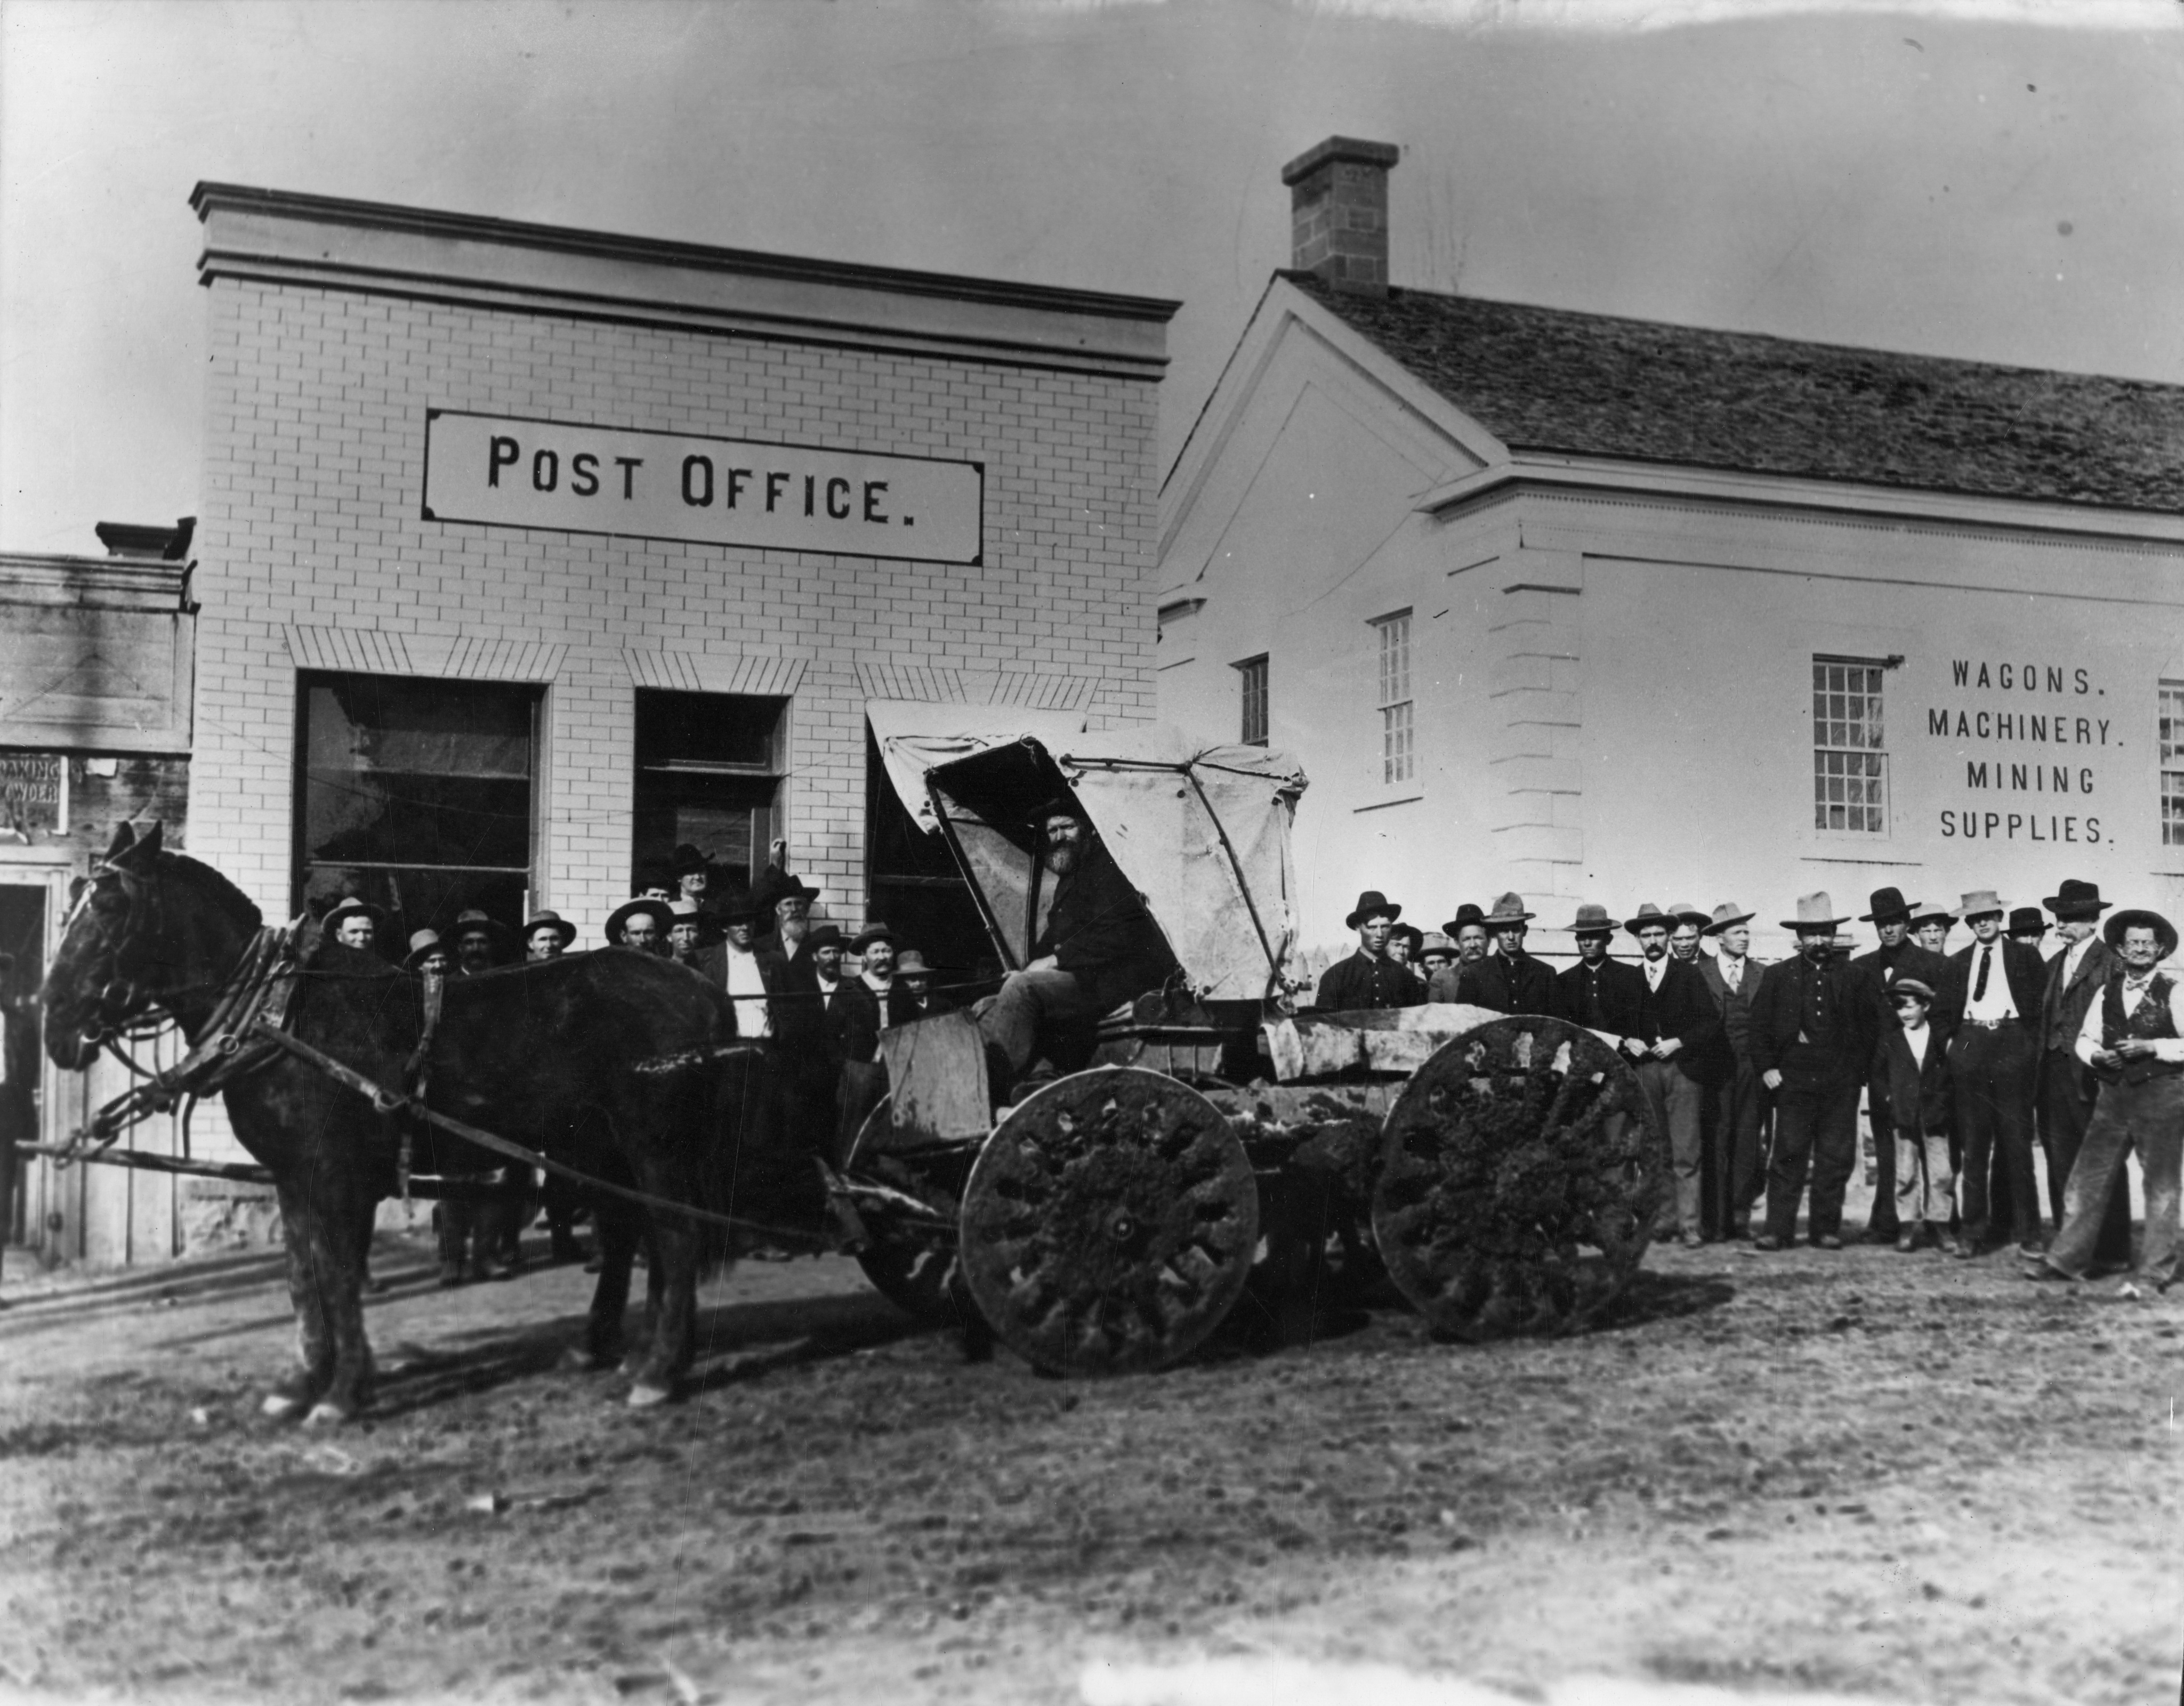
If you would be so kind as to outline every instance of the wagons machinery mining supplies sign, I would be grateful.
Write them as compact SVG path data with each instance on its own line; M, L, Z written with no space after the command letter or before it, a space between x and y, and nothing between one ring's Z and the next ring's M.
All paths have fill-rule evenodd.
M824 553L977 565L983 560L983 464L488 416L436 409L428 411L423 518Z

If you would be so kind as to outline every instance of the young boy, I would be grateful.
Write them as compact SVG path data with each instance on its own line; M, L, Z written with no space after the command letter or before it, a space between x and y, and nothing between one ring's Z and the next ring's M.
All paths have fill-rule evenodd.
M1953 1098L1946 1053L1927 1022L1936 993L1928 984L1914 978L1903 978L1891 985L1888 992L1901 1025L1887 1031L1882 1042L1888 1066L1890 1109L1894 1125L1896 1207L1899 1227L1898 1252L1912 1253L1927 1236L1946 1255L1958 1253L1948 1228L1953 1198L1948 1139Z

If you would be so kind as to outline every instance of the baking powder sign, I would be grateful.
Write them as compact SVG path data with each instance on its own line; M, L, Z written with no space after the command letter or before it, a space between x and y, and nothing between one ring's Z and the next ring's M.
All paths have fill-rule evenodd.
M983 467L981 464L548 422L435 409L427 412L424 519L647 537L714 544L977 565L983 560Z
M19 840L28 841L36 833L58 834L66 813L66 759L59 753L18 753L0 754L0 832L11 833Z

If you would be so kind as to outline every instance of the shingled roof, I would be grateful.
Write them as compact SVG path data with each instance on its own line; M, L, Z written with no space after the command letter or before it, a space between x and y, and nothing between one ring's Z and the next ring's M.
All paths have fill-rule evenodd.
M1282 274L1513 448L2184 514L2184 386L1807 342L1395 288L1384 297L1334 291L1312 273Z

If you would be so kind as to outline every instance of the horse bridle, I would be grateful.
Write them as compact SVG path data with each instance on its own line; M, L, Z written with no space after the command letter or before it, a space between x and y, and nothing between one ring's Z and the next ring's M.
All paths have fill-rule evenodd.
M146 1027L142 1016L173 992L149 989L140 974L144 957L151 951L142 943L159 938L158 890L125 867L101 863L93 868L63 923L64 936L92 904L102 881L110 876L119 883L128 906L120 942L102 920L99 925L102 948L108 959L107 975L93 1006L93 1016L100 1029L80 1033L85 1041L103 1048L141 1073L118 1043L122 1036L155 1033L174 1021L165 1017Z

